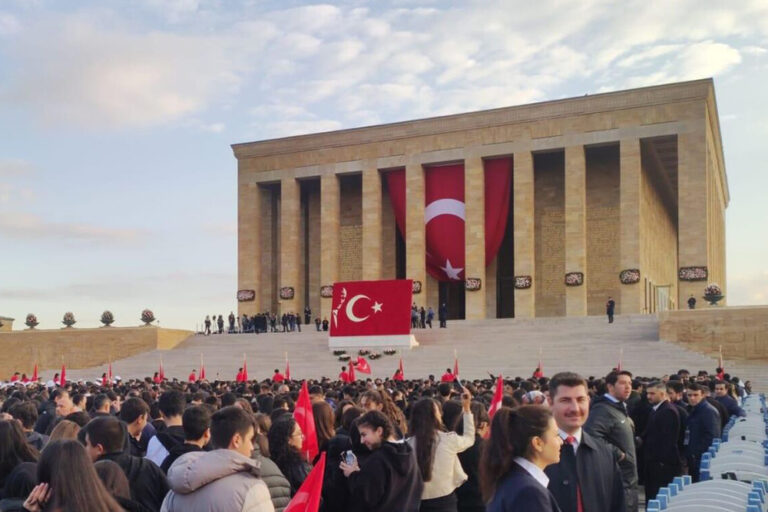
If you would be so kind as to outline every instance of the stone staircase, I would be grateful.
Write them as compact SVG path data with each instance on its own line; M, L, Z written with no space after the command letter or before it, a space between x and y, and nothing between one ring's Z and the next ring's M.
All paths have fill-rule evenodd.
M447 367L453 367L454 350L458 353L461 377L480 378L501 372L506 376L529 376L537 365L540 352L546 376L562 370L573 370L586 375L602 376L617 365L621 354L624 368L642 376L660 376L684 367L692 372L701 369L713 371L717 364L716 359L658 339L659 324L655 315L617 316L613 324L608 324L605 317L506 319L474 321L448 321L448 329L418 329L413 332L421 345L371 362L372 377L386 377L394 372L402 354L406 378L442 374ZM327 333L317 332L313 326L306 326L303 332L267 334L195 335L172 350L148 352L113 362L113 372L125 378L151 375L157 370L161 357L167 377L184 379L193 368L199 369L200 355L204 356L208 378L233 378L246 353L250 378L261 379L271 375L275 368L284 369L286 351L289 355L292 377L296 379L338 375L342 365L327 347ZM753 380L756 388L764 389L768 381L768 362L737 363L726 361L728 370ZM105 371L105 365L89 369L68 371L69 378L95 378Z

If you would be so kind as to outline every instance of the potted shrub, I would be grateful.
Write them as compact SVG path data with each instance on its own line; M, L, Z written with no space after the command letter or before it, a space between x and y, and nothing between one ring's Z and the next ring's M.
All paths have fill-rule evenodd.
M73 313L71 312L66 312L63 317L62 322L67 328L71 328L76 322L76 320Z
M102 314L100 320L103 325L104 323L104 327L110 327L112 323L114 323L115 319L113 314L110 310L105 310Z

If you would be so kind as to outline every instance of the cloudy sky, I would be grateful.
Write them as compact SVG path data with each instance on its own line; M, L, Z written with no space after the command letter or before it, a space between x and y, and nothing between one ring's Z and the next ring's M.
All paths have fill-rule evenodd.
M732 201L727 211L728 297L730 304L768 304L767 174L765 167L768 132L768 2L753 0L728 3L697 0L670 2L583 0L579 2L356 1L316 4L295 1L153 0L95 0L91 1L1 0L0 5L0 315L16 317L20 324L28 312L37 313L42 327L56 328L65 311L74 311L80 326L96 326L101 310L112 309L119 324L138 324L141 309L149 306L167 327L194 328L204 315L236 308L236 163L229 146L233 143L503 106L714 76Z

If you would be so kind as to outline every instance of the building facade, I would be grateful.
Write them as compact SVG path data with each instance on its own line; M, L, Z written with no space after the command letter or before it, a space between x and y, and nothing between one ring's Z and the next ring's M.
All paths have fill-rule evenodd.
M618 314L647 313L684 307L691 294L700 301L706 283L716 282L725 290L725 212L729 199L713 80L706 79L442 117L232 145L238 164L238 296L240 313L312 311L312 318L330 318L330 285L337 281L406 278L414 279L414 303L435 308L445 302L453 318L541 317L603 314L609 296L614 298ZM451 203L460 206L464 232L453 223L448 239L464 237L461 271L451 279L434 272L428 261L435 242L430 239L430 178L459 169L463 197ZM492 165L509 174L501 195L508 197L507 210L495 208L498 190L488 189ZM500 242L490 250L487 241L492 237Z

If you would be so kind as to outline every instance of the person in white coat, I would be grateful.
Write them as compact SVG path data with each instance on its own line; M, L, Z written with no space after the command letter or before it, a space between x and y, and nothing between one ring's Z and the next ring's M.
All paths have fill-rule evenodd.
M245 411L234 405L221 409L211 417L211 439L216 449L209 452L190 452L178 458L168 471L168 482L171 489L162 504L161 512L275 512L267 486L260 477L259 463L250 458L253 448L254 427L253 421Z
M420 512L457 512L457 501L455 490L468 479L458 458L458 454L470 448L475 442L474 420L470 409L471 395L464 387L461 398L462 405L464 430L462 435L447 431L442 421L441 409L437 402L430 398L424 398L414 404L411 414L408 443L412 445L415 451L418 464L424 484Z

